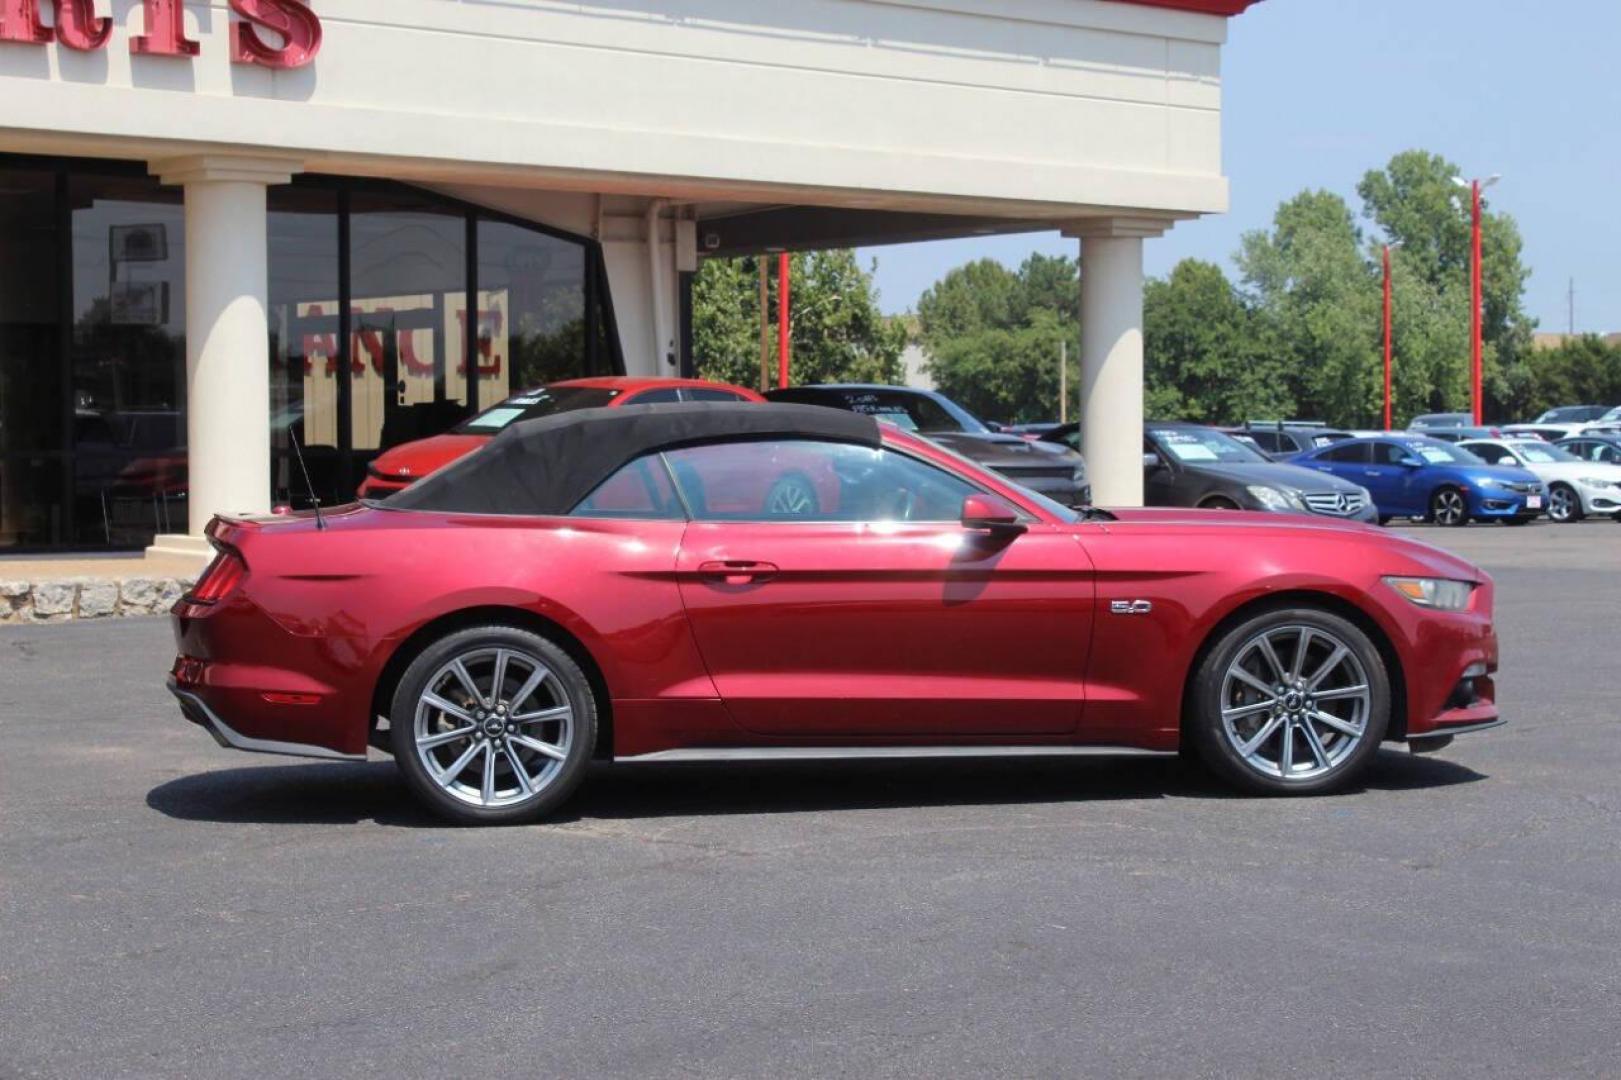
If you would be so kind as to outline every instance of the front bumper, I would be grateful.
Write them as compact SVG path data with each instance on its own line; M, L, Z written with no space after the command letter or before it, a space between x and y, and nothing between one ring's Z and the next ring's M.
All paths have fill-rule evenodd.
M1481 488L1471 487L1468 496L1471 516L1483 520L1497 520L1523 518L1534 519L1543 516L1547 509L1547 495L1545 489L1525 494L1502 488Z
M196 693L182 687L173 675L167 681L168 690L175 696L186 719L208 730L221 747L249 752L329 760L366 761L365 754L348 754L324 747L250 737L235 730L224 720Z

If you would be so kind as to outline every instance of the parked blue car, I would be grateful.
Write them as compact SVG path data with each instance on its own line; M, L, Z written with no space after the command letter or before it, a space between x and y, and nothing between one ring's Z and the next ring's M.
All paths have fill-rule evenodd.
M1368 488L1378 509L1381 525L1396 517L1426 518L1444 526L1463 526L1472 520L1497 521L1513 525L1524 524L1542 515L1548 506L1546 489L1534 474L1519 468L1488 465L1474 454L1441 440L1417 435L1395 435L1342 441L1295 456L1291 463L1326 472Z

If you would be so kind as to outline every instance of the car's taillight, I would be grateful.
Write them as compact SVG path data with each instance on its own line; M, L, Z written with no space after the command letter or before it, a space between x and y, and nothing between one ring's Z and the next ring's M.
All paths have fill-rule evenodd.
M227 596L241 581L247 571L246 563L235 549L221 546L215 558L200 578L187 598L190 602L205 605L214 605Z

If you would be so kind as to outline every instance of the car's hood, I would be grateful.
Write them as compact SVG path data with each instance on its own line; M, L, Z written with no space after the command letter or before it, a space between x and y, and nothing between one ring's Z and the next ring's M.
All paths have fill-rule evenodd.
M485 445L489 440L489 436L469 434L447 433L394 447L373 460L372 469L376 474L387 477L413 481L429 474Z
M1286 463L1256 463L1187 463L1180 466L1195 475L1213 476L1248 485L1264 485L1289 488L1311 493L1355 493L1361 486L1326 472Z
M1475 564L1432 544L1367 523L1310 515L1277 514L1176 508L1115 509L1117 524L1103 523L1102 528L1154 527L1157 531L1188 535L1192 539L1215 530L1245 529L1253 533L1257 544L1288 543L1295 539L1319 539L1326 533L1337 534L1352 543L1377 546L1387 553L1390 574L1422 574L1458 580L1485 582L1491 578Z
M1572 482L1584 479L1597 479L1611 481L1621 481L1621 465L1612 463L1578 461L1570 462L1532 463L1525 467L1543 481L1563 480Z
M1032 468L1045 464L1079 463L1080 456L1077 452L1062 444L1025 439L1017 436L992 433L938 432L928 433L925 437L974 461L990 467Z

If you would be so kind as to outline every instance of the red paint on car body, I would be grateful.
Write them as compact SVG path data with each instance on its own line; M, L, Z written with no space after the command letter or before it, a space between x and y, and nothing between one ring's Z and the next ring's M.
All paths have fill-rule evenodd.
M1093 744L1171 751L1179 745L1184 688L1202 649L1224 622L1255 601L1304 596L1339 610L1371 630L1391 659L1398 722L1413 736L1496 718L1491 678L1476 679L1476 696L1467 709L1448 709L1453 690L1471 665L1498 666L1491 581L1480 569L1440 549L1365 526L1289 516L1176 510L1122 511L1116 521L1067 522L1014 485L920 439L886 428L885 444L963 476L1019 507L1030 524L1018 535L974 531L958 523L828 524L468 516L354 506L327 513L325 530L309 514L216 522L212 536L244 560L246 571L210 605L183 600L175 609L175 634L189 688L244 736L362 754L396 660L448 618L539 620L567 634L602 677L615 754L760 745ZM1477 581L1470 610L1452 613L1420 609L1382 582L1390 574ZM1113 601L1152 604L1152 618L1125 618L1110 614Z

